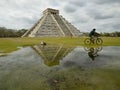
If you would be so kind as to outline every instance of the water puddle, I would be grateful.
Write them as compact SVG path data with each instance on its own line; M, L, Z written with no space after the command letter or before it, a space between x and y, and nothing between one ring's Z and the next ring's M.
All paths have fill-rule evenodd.
M120 47L113 46L105 47L100 46L92 47L70 47L68 48L63 45L48 45L44 46L38 45L34 45L36 46L21 48L20 50L16 51L13 52L6 56L0 57L0 90L5 90L3 89L10 90L84 90L99 90L119 90L120 88L120 76L119 78L120 72Z

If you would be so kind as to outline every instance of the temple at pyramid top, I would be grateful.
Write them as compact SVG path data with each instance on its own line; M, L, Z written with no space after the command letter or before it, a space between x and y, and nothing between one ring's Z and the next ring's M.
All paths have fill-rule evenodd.
M76 28L64 18L60 15L59 14L59 10L48 8L47 9L43 11L43 16L37 21L39 22L37 22L33 25L34 26L30 28L22 37L62 37L71 36L75 37L80 35L80 31Z
M46 14L58 14L59 16L59 10L48 8L47 9L43 11L44 16Z

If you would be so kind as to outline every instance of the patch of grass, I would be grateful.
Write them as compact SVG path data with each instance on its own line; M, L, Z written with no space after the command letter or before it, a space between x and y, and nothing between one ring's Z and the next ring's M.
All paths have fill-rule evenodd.
M120 79L119 74L120 76L120 70L108 69L97 69L92 71L93 73L93 75L90 80L91 80L91 82L95 84L97 89L95 90L119 90L120 88Z
M84 46L84 41L86 37L81 37L77 38L73 37L75 38L65 37L56 37L58 38L52 37L42 37L40 38L0 38L0 53L6 53L19 49L16 47L31 46L37 44L38 44L42 41L44 41L48 44L64 44L65 47L69 47L80 46ZM103 46L120 46L120 38L118 37L102 37L103 41Z

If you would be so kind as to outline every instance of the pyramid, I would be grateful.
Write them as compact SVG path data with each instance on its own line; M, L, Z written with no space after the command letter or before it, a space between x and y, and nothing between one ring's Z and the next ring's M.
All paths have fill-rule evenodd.
M43 11L43 15L33 27L25 33L22 37L45 37L43 36L52 37L59 37L74 36L78 36L80 35L80 31L76 28L64 18L60 15L59 14L59 10L48 8L47 9Z

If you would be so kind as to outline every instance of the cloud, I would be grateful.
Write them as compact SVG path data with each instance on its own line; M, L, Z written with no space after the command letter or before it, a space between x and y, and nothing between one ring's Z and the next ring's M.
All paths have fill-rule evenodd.
M86 5L85 1L87 0L80 0L82 1L78 0L68 0L68 2L66 2L64 9L66 12L71 13L72 13L78 10L80 6L81 8L84 7Z
M120 31L120 23L117 23L112 25L113 29L117 30L115 31Z
M100 4L120 4L120 0L93 0L95 3Z
M115 23L109 22L111 23L105 23L100 25L98 29L99 30L101 30L103 32L110 32L114 30L115 31L119 31L120 29L120 23L119 25L120 22L113 22Z
M73 13L77 10L76 9L74 6L70 5L69 6L65 6L64 9L66 13Z
M73 4L75 6L80 7L84 7L86 4L86 0L70 0L69 3L69 4Z
M100 20L105 19L114 18L115 14L114 13L110 13L109 11L105 9L106 10L102 10L96 9L97 10L93 9L95 10L88 10L88 15L95 19L102 19Z
M43 14L41 13L47 8L52 8L57 9L60 11L60 15L61 15L83 32L89 32L92 28L96 28L99 32L107 31L108 32L117 31L115 30L119 31L120 29L119 22L120 24L120 0L1 0L0 3L0 26L3 26L8 28L19 29L26 28L30 28L41 18Z

